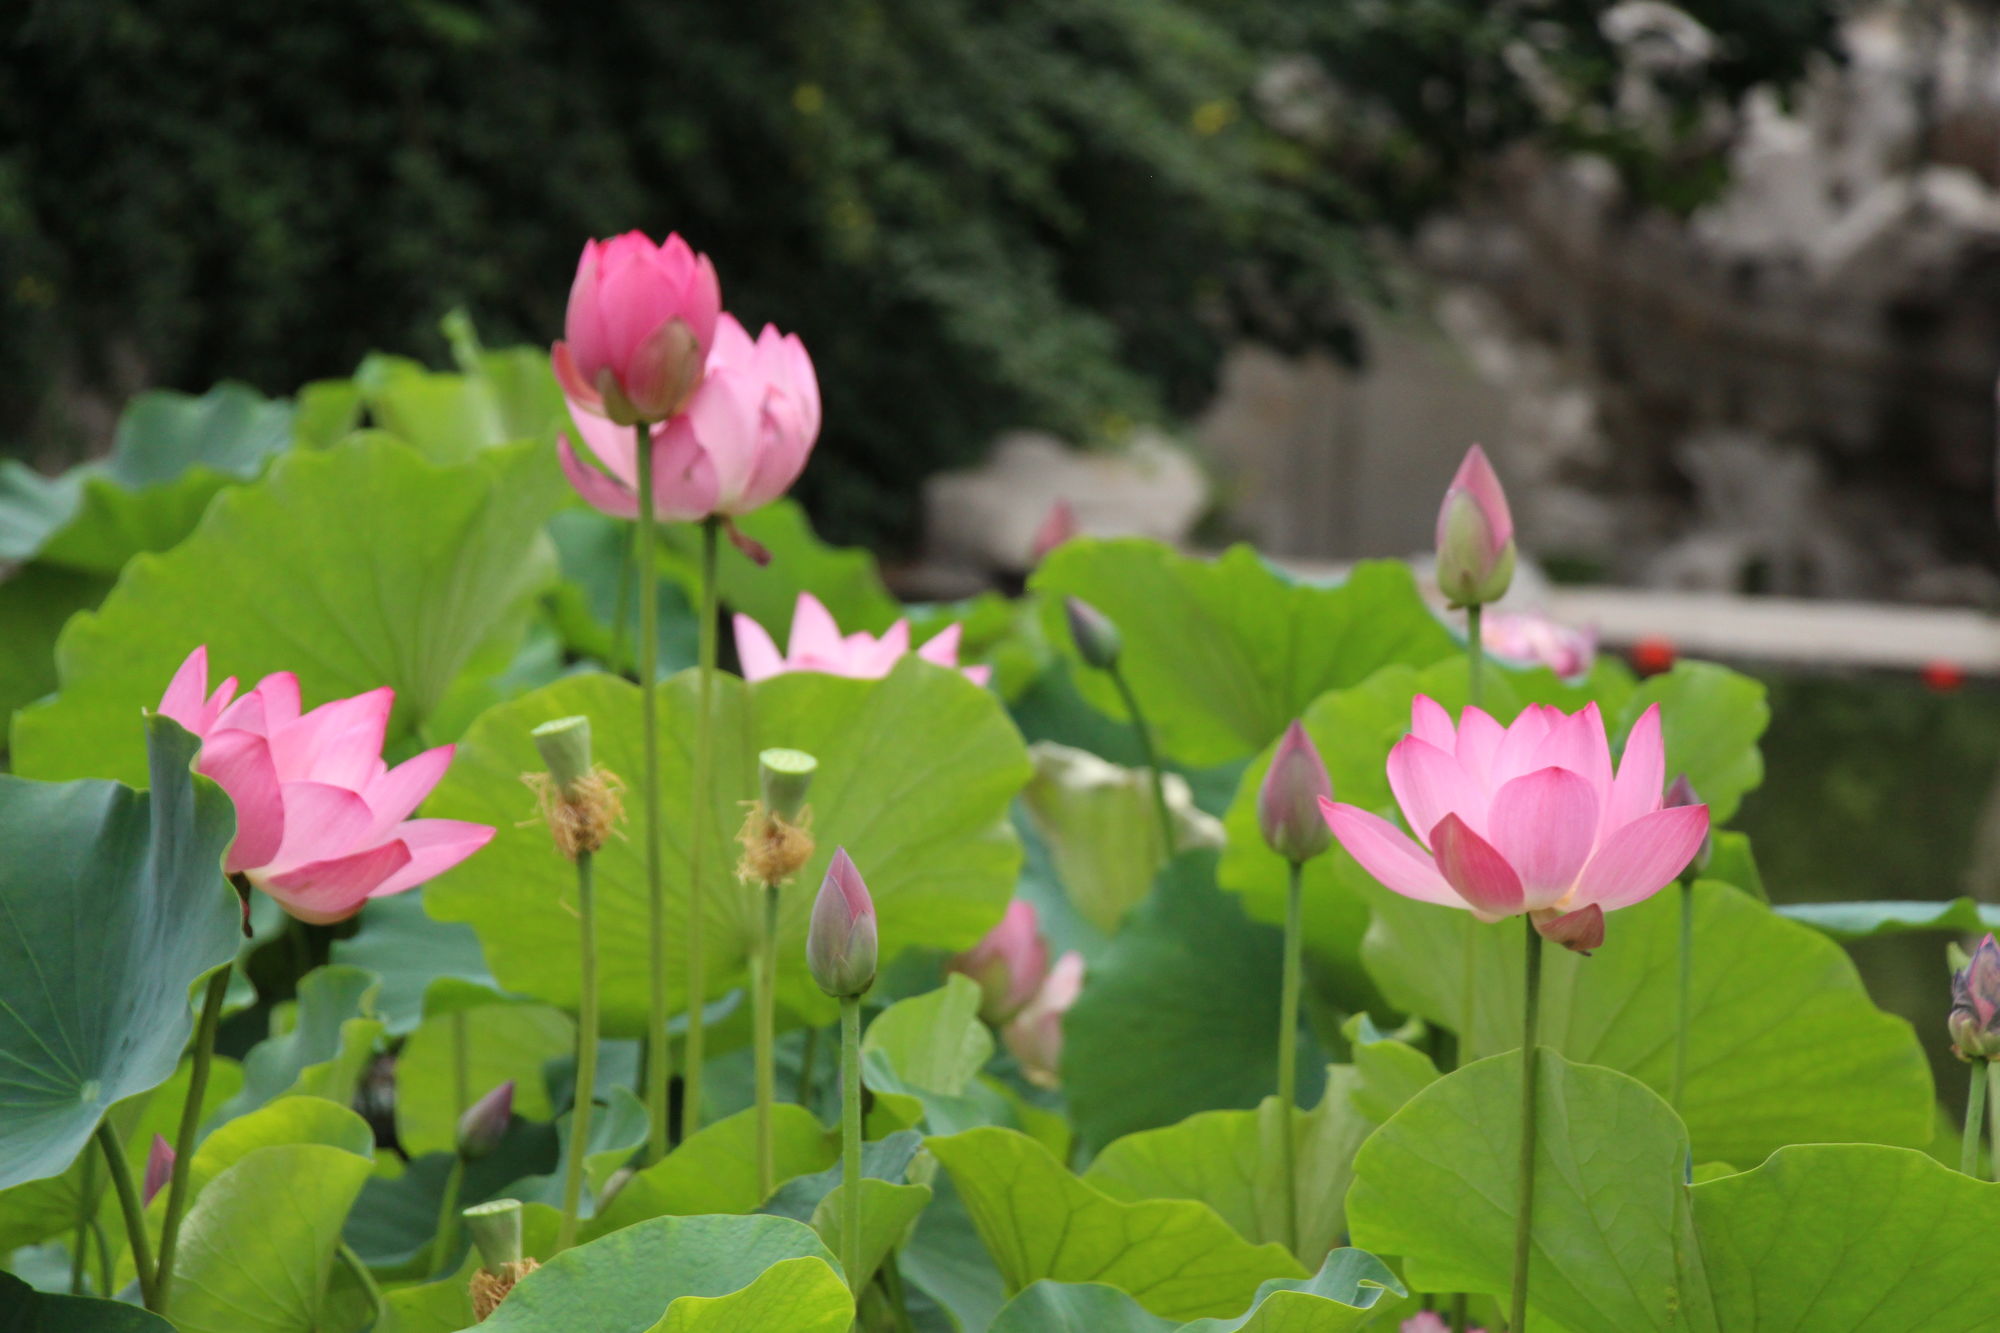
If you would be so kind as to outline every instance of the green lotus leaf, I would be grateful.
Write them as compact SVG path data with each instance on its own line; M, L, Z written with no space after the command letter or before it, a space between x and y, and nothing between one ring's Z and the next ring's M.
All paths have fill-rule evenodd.
M159 1317L132 1305L111 1301L38 1292L10 1273L0 1272L0 1333L173 1333L173 1326Z
M158 717L128 725L148 738L153 786L143 794L104 780L51 785L0 775L0 949L0 1188L57 1174L70 1164L112 1104L154 1087L173 1075L192 1027L189 988L235 956L241 911L222 873L222 856L235 831L231 805L218 787L190 771L198 742L171 720Z
M854 1302L839 1272L817 1257L780 1260L740 1291L717 1297L685 1296L678 1298L648 1333L747 1333L751 1330L783 1330L787 1333L845 1333L854 1321Z
M744 801L756 793L755 755L781 743L818 756L811 803L818 851L783 894L780 912L779 997L782 1009L814 1023L829 1022L837 1008L812 982L801 962L813 894L836 846L845 846L866 879L878 910L884 965L910 946L960 950L977 941L1001 916L1019 866L1019 850L1005 812L1029 774L1021 739L995 698L955 673L909 656L879 682L791 672L748 687L731 675L717 680L717 766L706 812L705 933L711 999L745 983L748 954L759 932L760 903L733 874ZM528 732L540 722L580 713L593 720L598 760L626 782L630 802L642 767L637 686L596 673L565 679L489 711L470 728L428 811L495 825L499 833L483 853L426 887L426 906L438 918L472 924L494 974L507 989L570 1008L577 1002L575 874L539 826L521 826L533 803L519 776L541 767ZM627 838L611 840L595 857L604 1031L613 1036L640 1036L649 1013L648 917L640 835L628 822ZM697 679L690 671L661 685L662 805L669 812L689 809ZM675 814L663 821L669 981L674 1007L683 1008L690 822Z
M1407 566L1397 562L1362 562L1337 586L1318 586L1289 580L1248 547L1238 545L1213 562L1182 556L1156 541L1076 539L1063 543L1042 562L1030 585L1043 599L1048 638L1078 659L1063 620L1063 599L1074 595L1096 607L1117 626L1124 644L1119 665L1166 752L1183 763L1205 767L1247 757L1274 739L1319 694L1358 683L1387 663L1427 665L1454 653L1453 639L1424 603ZM1075 683L1092 705L1116 718L1127 714L1106 673L1079 668Z
M60 694L15 715L11 752L17 771L40 777L135 777L143 767L132 719L155 703L189 650L206 643L214 670L250 682L271 671L296 671L308 705L389 684L397 693L390 744L407 741L439 708L462 675L502 671L553 563L539 529L567 492L549 450L540 442L495 449L457 467L437 467L398 441L365 434L330 450L288 453L257 483L233 488L208 510L194 533L170 551L134 558L98 611L72 618L57 646Z

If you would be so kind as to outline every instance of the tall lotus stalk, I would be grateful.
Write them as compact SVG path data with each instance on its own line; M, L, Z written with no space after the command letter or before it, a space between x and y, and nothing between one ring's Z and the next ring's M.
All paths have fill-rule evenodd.
M686 936L688 1000L681 1133L683 1142L699 1130L701 1121L705 1030L706 983L704 874L710 818L714 762L714 684L718 647L718 543L722 520L712 516L702 521L698 642L699 699L696 723Z
M768 1198L776 1185L773 1134L775 1015L778 941L782 888L815 851L805 797L818 762L810 755L792 749L767 749L760 754L760 800L754 803L738 836L743 849L737 876L757 894L759 928L752 966L753 1052L759 1198Z
M1260 830L1268 846L1288 863L1288 887L1280 1013L1277 1077L1286 1244L1296 1255L1299 1247L1295 1127L1292 1119L1297 1103L1297 1044L1302 978L1302 876L1304 863L1324 853L1332 843L1331 831L1318 812L1318 801L1332 799L1331 783L1323 762L1301 723L1294 719L1279 744L1259 791L1257 808Z
M1383 885L1408 898L1470 911L1483 922L1524 915L1529 921L1523 1001L1522 1120L1512 1328L1519 1329L1525 1316L1532 1237L1537 1046L1542 938L1586 954L1604 941L1607 913L1645 900L1675 880L1699 850L1710 826L1705 805L1664 806L1664 745L1658 707L1649 708L1634 725L1615 773L1602 719L1595 703L1570 716L1553 707L1532 704L1507 728L1478 708L1466 707L1457 725L1437 702L1421 695L1412 702L1412 731L1392 748L1387 763L1389 783L1413 837L1371 811L1322 799L1320 809L1344 848Z
M862 1200L861 1148L862 1140L862 1108L860 1066L860 1000L875 980L878 946L876 914L865 883L843 847L835 854L816 898L808 934L807 959L811 975L823 991L840 1002L842 1111L841 1261L857 1305L867 1282L861 1260Z
M149 1310L159 1312L162 1308L155 1287L156 1274L149 1237L144 1218L144 1206L125 1157L123 1147L107 1119L99 1123L94 1133L94 1139L103 1157L120 1209L132 1255L142 1304Z
M1972 1070L1962 1145L1961 1168L1965 1175L1979 1176L1979 1153L1984 1116L2000 1110L2000 1104L1992 1095L1997 1060L2000 1056L2000 946L1989 932L1952 975L1952 1006L1948 1023L1955 1053L1970 1064ZM1996 1170L2000 1170L2000 1132L1993 1136L1993 1154Z
M623 814L614 776L592 762L590 720L576 715L541 724L531 734L549 772L529 777L540 795L542 812L558 851L574 863L577 877L580 973L575 1087L563 1191L563 1208L557 1250L574 1243L593 1113L599 1048L600 1004L594 888L594 856Z
M170 1295L180 1229L189 1198L189 1172L213 1057L217 1029L233 965L220 968L209 978L196 1028L189 1083L174 1142L166 1157L168 1165L167 1198L154 1283L161 1309L165 1308ZM157 1188L149 1178L149 1192ZM240 891L247 893L247 883Z
M1123 640L1115 625L1097 608L1075 596L1065 598L1064 609L1068 627L1080 657L1088 666L1107 673L1129 713L1135 737L1149 778L1164 854L1170 858L1178 848L1175 826L1165 792L1164 777L1150 727L1120 664Z
M1692 1014L1692 982L1694 951L1694 918L1693 879L1706 865L1711 853L1711 839L1706 835L1679 884L1680 916L1677 1025L1669 1102L1678 1114L1682 1109L1687 1066ZM1680 774L1667 792L1663 804L1670 808L1702 805L1701 800L1685 774ZM1687 1165L1691 1173L1692 1159L1691 1154Z

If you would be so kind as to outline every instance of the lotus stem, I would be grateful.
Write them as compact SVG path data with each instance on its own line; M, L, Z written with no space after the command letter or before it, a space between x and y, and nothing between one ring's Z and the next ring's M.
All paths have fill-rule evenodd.
M842 1261L857 1308L866 1284L861 1270L862 1180L861 1170L862 1108L860 1073L860 998L854 996L841 998L842 1168Z
M1982 1178L1978 1166L1987 1090L1987 1072L1991 1063L1975 1062L1971 1067L1961 1152L1961 1173L1976 1179ZM1987 1067L1982 1070L1981 1063L1986 1063Z
M1297 1035L1302 978L1302 863L1294 860L1288 862L1288 886L1283 961L1278 1059L1278 1099L1281 1122L1280 1141L1285 1244L1296 1255L1299 1247L1295 1136L1293 1121L1297 1100Z
M1678 971L1678 1017L1669 1102L1677 1114L1682 1111L1692 1011L1691 1006L1691 987L1694 940L1694 913L1693 886L1690 878L1683 877L1680 882L1680 929Z
M592 852L580 849L576 857L580 927L581 991L578 1024L578 1052L563 1197L563 1209L556 1248L559 1253L575 1242L594 1102L599 1040L599 988Z
M649 1117L648 1159L656 1160L667 1154L669 1134L669 1064L664 886L661 859L661 796L657 712L658 649L653 462L649 427L641 422L635 426L637 449L638 530L639 670L642 699L643 796L644 806L643 840L648 892L649 1012L646 1052L646 1100Z
M757 1153L759 1199L768 1199L775 1188L775 1172L772 1109L775 1098L774 1046L776 965L780 888L775 883L762 884L761 931L752 975Z
M1172 817L1165 793L1164 778L1149 726L1137 700L1121 668L1115 662L1106 669L1131 717L1132 725L1150 780L1156 814L1159 823L1165 857L1171 859L1178 847Z
M73 1295L83 1294L91 1229L96 1209L96 1158L86 1153L83 1158L81 1179L79 1183L80 1206L72 1252L70 1291ZM108 1290L99 1294L109 1297Z
M1987 1087L1986 1110L1989 1120L1989 1144L2000 1145L2000 1064L1990 1060L1986 1063L1985 1080ZM1993 1161L1989 1164L1996 1177L2000 1179L2000 1148L1991 1153Z
M470 1040L468 1020L464 1010L457 1010L451 1016L451 1031L454 1089L455 1116L463 1117L472 1105L469 1050Z
M699 636L699 691L693 776L687 922L688 1006L681 1132L683 1142L699 1130L701 1124L705 1002L704 909L703 873L707 836L712 819L712 794L714 759L714 687L717 653L718 548L721 520L714 515L702 521L702 543Z
M122 1215L133 1257L143 1306L154 1313L162 1313L155 1285L155 1273L143 1208L121 1145L107 1120L99 1122L94 1136L105 1161L111 1182L118 1197Z
M463 1155L456 1155L447 1178L429 1263L430 1281L444 1277L456 1242L456 1230L459 1210L458 1203L462 1189L466 1163Z
M213 1056L216 1032L231 976L231 966L221 967L209 978L196 1028L189 1083L177 1132L162 1229L155 1283L158 1298L163 1309L170 1296L180 1225L187 1205L190 1168Z
M1531 1251L1536 1137L1537 1061L1542 950L1542 940L1531 918L1523 917L1526 934L1523 1025L1521 1125L1515 1239L1511 1293L1510 1333L1525 1331Z
M807 1030L801 1062L796 1099L800 1105L810 1108L813 1100L815 1068L821 1034L820 1027L811 1027Z
M1476 963L1477 928L1465 930L1462 947L1461 966L1462 979L1461 1008L1455 1063L1459 1068L1469 1063L1474 1012L1474 983ZM1483 696L1483 605L1475 602L1467 607L1468 706L1481 708Z

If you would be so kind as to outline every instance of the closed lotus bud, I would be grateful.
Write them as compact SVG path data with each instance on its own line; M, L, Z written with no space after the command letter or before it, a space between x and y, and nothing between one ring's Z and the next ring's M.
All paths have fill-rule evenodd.
M1332 796L1330 779L1320 755L1300 722L1294 719L1285 732L1259 790L1257 809L1260 830L1270 848L1288 861L1301 864L1322 854L1331 845L1332 832L1319 810L1319 802Z
M1472 445L1446 492L1436 527L1436 562L1438 584L1452 606L1482 605L1498 600L1510 587L1516 560L1513 525L1506 498L1496 473L1479 445Z
M1080 528L1073 508L1067 501L1059 499L1053 503L1038 526L1031 542L1030 564L1038 564L1060 545L1080 534Z
M1704 803L1685 773L1680 773L1667 791L1663 801L1663 808L1686 807ZM1698 874L1706 870L1711 860L1713 848L1712 833L1704 835L1700 847L1690 864L1691 869Z
M1109 670L1116 666L1122 646L1122 639L1115 625L1091 604L1072 596L1065 599L1064 608L1069 630L1080 655L1089 666L1101 670Z
M552 347L552 370L569 398L585 409L623 425L664 420L683 409L699 384L721 314L719 287L712 264L676 234L657 245L637 231L585 244L570 292L563 338Z
M807 944L808 967L816 983L828 994L837 998L854 998L868 991L876 973L878 948L876 913L865 883L843 847L837 850L819 891L811 915Z
M145 1172L143 1191L143 1201L149 1204L170 1179L176 1158L175 1150L163 1136L155 1134L150 1147Z
M511 1120L516 1081L510 1079L496 1087L466 1110L458 1121L456 1145L458 1155L468 1162L489 1156L498 1147L506 1132Z
M1990 932L1981 940L1966 966L1955 973L1952 980L1952 1008L1949 1019L1949 1027L1956 1051L1963 1060L2000 1058L2000 946Z
M1043 984L1048 964L1047 947L1040 934L1038 916L1033 904L1023 899L1014 899L1003 918L976 946L955 958L949 967L978 983L982 991L981 1018L996 1027L1008 1021L1033 999Z

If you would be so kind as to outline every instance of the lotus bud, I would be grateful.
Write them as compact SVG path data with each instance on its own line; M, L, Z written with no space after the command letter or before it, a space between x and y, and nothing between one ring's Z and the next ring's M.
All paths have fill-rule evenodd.
M1053 503L1036 529L1031 544L1030 563L1039 564L1047 555L1065 542L1079 535L1080 529L1073 507L1065 500L1058 499Z
M497 1086L467 1109L458 1121L456 1137L457 1154L465 1161L474 1161L488 1156L499 1146L511 1121L516 1082L510 1079Z
M1498 477L1479 445L1472 445L1446 492L1436 527L1436 557L1438 585L1453 606L1483 605L1498 600L1510 587L1516 560L1513 525L1506 498Z
M1663 808L1687 807L1704 803L1685 773L1680 773L1664 795ZM1700 847L1690 864L1690 868L1697 874L1706 870L1711 860L1713 847L1712 833L1704 835Z
M1111 670L1116 666L1122 646L1121 637L1115 625L1093 606L1072 595L1064 600L1064 609L1070 633L1080 655L1089 666L1101 670Z
M617 781L605 770L593 765L591 726L588 717L574 716L553 720L535 727L530 734L548 770L546 774L524 774L524 780L537 794L542 815L560 852L570 859L599 850L623 814Z
M759 758L761 792L767 812L789 823L797 823L817 764L814 756L795 749L771 748L761 752Z
M155 1133L149 1150L143 1185L143 1201L148 1204L170 1180L176 1157L175 1150L163 1136Z
M1956 972L1952 979L1952 1007L1948 1024L1956 1052L1963 1060L2000 1058L2000 946L1989 932L1979 943L1966 966Z
M953 959L949 967L978 983L982 991L981 1018L991 1025L1001 1026L1022 1010L1039 992L1048 968L1047 947L1040 934L1038 916L1032 903L1018 898L1012 901L1001 921L976 946Z
M1283 858L1298 865L1319 856L1331 845L1332 832L1319 810L1319 801L1333 796L1330 780L1320 755L1300 722L1294 719L1285 732L1259 790L1257 809L1260 830L1269 847Z
M818 892L811 917L807 943L807 960L812 977L825 992L837 998L855 998L869 990L875 976L878 950L876 913L867 888L844 848L839 848Z

